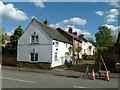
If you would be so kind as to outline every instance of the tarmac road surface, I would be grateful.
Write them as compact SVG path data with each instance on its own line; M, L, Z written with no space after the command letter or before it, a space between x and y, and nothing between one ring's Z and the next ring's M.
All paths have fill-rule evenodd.
M88 79L84 79L80 78L81 77L76 78L61 76L57 76L52 74L44 73L29 72L21 71L4 70L2 70L2 77L0 77L1 80L2 78L2 88L118 88L118 78L110 78L110 81L106 81L101 79L92 80Z

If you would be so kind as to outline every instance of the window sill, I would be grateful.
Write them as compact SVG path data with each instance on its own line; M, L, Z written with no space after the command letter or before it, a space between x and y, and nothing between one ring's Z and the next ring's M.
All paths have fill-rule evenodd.
M36 64L40 62L36 61L29 61L29 63L31 63Z
M38 43L29 43L32 44L40 44Z

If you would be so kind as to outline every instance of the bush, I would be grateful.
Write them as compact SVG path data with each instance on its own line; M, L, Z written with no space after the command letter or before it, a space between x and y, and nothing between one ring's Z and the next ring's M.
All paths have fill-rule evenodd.
M82 57L84 60L87 58L87 54L83 54Z
M65 62L62 66L61 64L61 68L67 68L71 66L72 64L72 62L68 62L66 59Z

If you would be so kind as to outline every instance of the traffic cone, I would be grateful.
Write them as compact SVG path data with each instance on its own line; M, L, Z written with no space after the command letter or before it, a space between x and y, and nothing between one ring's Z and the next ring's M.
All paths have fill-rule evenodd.
M95 80L95 76L94 69L92 69L92 75L91 79L94 80Z
M105 80L108 81L110 80L108 73L108 72L107 70Z

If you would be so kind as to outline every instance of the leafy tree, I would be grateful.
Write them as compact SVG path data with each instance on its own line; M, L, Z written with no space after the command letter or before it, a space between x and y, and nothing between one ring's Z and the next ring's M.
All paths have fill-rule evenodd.
M15 49L16 51L17 47L18 40L23 33L24 32L20 24L17 29L16 28L13 34L10 38L11 43L12 45L12 49Z
M80 51L81 53L82 47L78 46L78 48L76 50L78 54L77 53L78 57L78 61L80 59L79 56Z
M0 26L0 45L5 43L5 39L2 37L3 33L3 28L1 24Z
M111 29L107 29L109 28L105 26L101 26L98 28L99 30L100 31L95 34L96 40L96 42L99 47L103 47L108 46L113 44L112 39L113 41L113 37L111 33Z
M101 26L98 28L99 30L100 31L95 34L96 42L99 47L98 49L97 47L98 51L98 61L99 65L98 66L100 70L101 68L101 55L103 55L103 53L107 50L106 46L109 46L113 44L113 35L111 33L111 29L107 29L109 28L105 26Z

